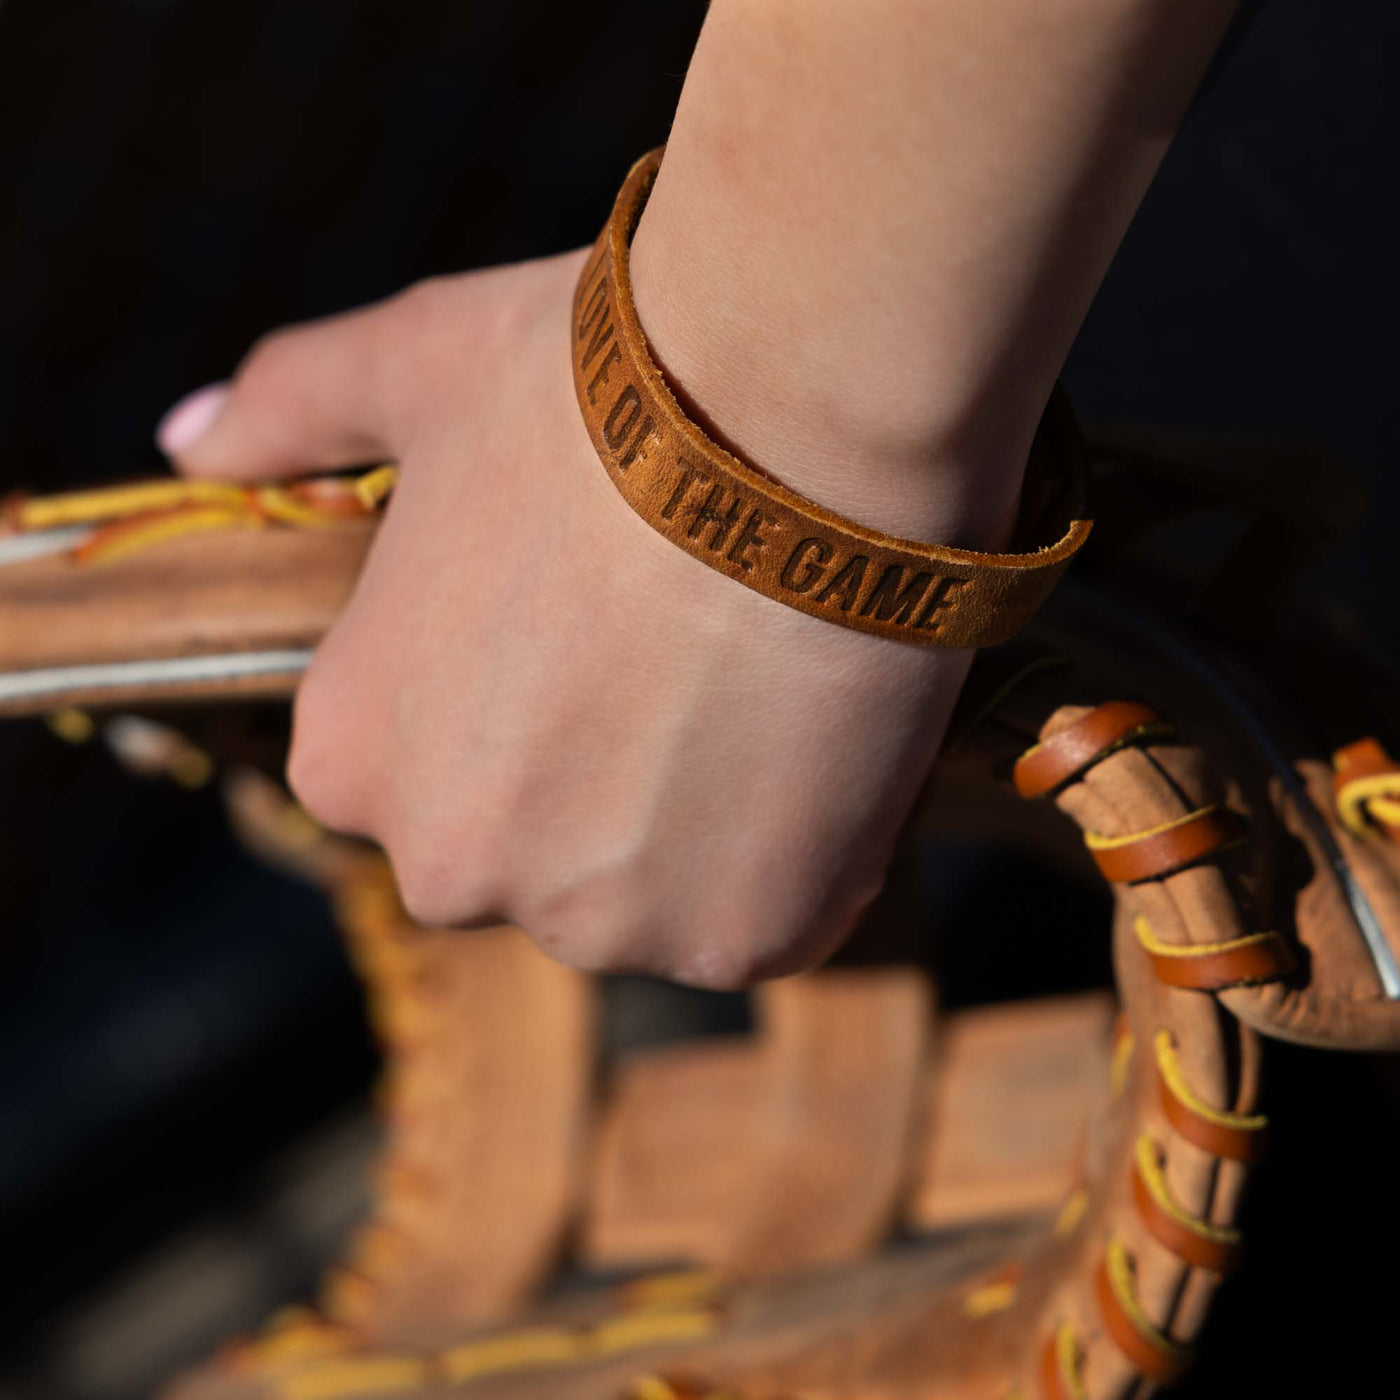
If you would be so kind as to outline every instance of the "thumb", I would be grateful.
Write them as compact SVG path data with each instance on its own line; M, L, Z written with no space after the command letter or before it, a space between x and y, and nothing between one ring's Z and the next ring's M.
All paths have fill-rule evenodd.
M260 480L366 463L392 456L382 425L388 416L380 398L377 368L388 356L384 340L390 330L383 305L283 330L262 338L244 360L232 381L197 389L169 410L157 428L156 442L181 472L189 476Z

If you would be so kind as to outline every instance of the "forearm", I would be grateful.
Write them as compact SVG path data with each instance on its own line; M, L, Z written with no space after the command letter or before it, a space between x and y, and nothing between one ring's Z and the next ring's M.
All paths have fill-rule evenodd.
M665 163L634 243L633 273L640 316L659 358L696 409L739 450L798 489L869 524L914 536L987 547L1002 543L1015 504L1022 465L1042 407L1094 292L1232 14L1236 0L837 0L714 0L683 91Z

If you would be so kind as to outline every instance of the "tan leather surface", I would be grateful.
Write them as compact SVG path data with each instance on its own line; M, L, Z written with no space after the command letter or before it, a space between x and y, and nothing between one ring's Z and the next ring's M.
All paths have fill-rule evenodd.
M739 1276L767 1276L857 1258L880 1242L894 1221L904 1191L923 1078L929 1009L917 972L899 968L892 974L837 973L781 983L781 1006L758 1013L768 1024L750 1039L698 1043L635 1053L623 1067L603 1107L583 1254L591 1264L609 1266L680 1262L709 1265ZM808 1029L820 1026L832 1032L820 1044Z
M1021 1003L997 1004L952 1013L941 1021L936 1038L915 1194L909 1206L909 1223L921 1230L950 1229L1005 1214L1033 1214L1057 1209L1073 1188L1087 1128L1107 1081L1114 1002L1107 994L1087 994Z
M1114 628L1061 593L1034 633L1064 664L1023 668L968 725L954 724L962 745L941 760L932 800L955 829L995 773L1006 773L1031 745L1048 746L1107 701L1144 694L1173 731L1140 733L1081 763L1016 828L1058 852L1065 829L1127 841L1211 807L1234 814L1240 839L1113 887L1115 971L1131 1038L1117 1059L1121 1071L1086 1139L1080 1166L1085 1198L1063 1225L1010 1243L1003 1231L974 1231L962 1250L936 1240L901 1254L731 1289L702 1337L473 1383L477 1396L612 1396L641 1370L673 1369L734 1387L746 1400L797 1394L812 1400L966 1398L1040 1386L1047 1341L1068 1327L1084 1393L1096 1400L1124 1395L1148 1371L1170 1366L1200 1328L1220 1273L1141 1204L1135 1157L1144 1135L1160 1154L1166 1195L1185 1219L1230 1228L1247 1169L1266 1137L1257 1113L1261 1054L1253 1027L1275 1036L1342 1048L1400 1047L1400 1010L1386 994L1353 912L1343 877L1362 895L1392 949L1400 932L1400 851L1381 829L1348 830L1337 815L1333 770L1319 753L1293 746L1282 769L1250 745L1249 730L1188 667L1167 665L1130 624ZM198 1395L331 1400L340 1395L454 1395L436 1339L395 1358L412 1372L412 1383L380 1387L308 1361L276 1373L202 1381ZM1296 969L1279 980L1210 992L1165 982L1135 929L1142 919L1164 946L1209 949L1263 932L1275 932L1296 956ZM117 573L135 558L61 579L75 623L86 618L94 650L123 618L128 587L142 592L143 615L157 616L154 596L175 590L170 573ZM535 1048L515 1066L492 1063L465 1076L460 1095L490 1105L500 1085L562 1085L553 1110L567 1126L585 1051L569 1053L570 1073L547 1075ZM815 1037L794 1035L793 1074L808 1104L845 1093L840 1065L825 1067ZM248 552L239 586L258 596L249 613L264 618L292 580L255 568L261 542L315 536L242 535L234 549ZM476 1001L495 974L443 1002L477 1020L493 1045L510 1044L511 1019ZM518 1143L567 1140L519 1117L526 1091L489 1110ZM542 1228L524 1221L533 1259L540 1240L558 1239L558 1190L534 1196ZM479 1236L484 1259L516 1247L517 1221L502 1209ZM182 557L182 570L227 569L231 557L206 536ZM1018 1257L1025 1267L1003 1307L972 1307ZM1127 1295L1099 1296L1110 1258L1127 1260ZM32 596L0 590L0 620L22 616ZM608 1290L578 1309L607 1317L628 1304ZM471 1141L471 1121L434 1116L450 1143ZM1167 1089L1157 1050L1165 1033L1182 1090ZM0 628L0 672L12 665L9 627ZM382 1351L364 1342L349 1360L382 1360ZM871 1110L875 1125L899 1124L899 1113ZM185 634L191 650L205 645L197 626ZM459 936L441 934L443 950L462 947ZM877 1060L887 1066L904 1063L901 1051ZM582 1170L560 1165L553 1181Z
M1081 1343L1084 1392L1096 1398L1122 1395L1146 1363L1157 1368L1156 1353L1124 1352L1097 1295L1105 1238L1121 1238L1133 1259L1136 1295L1140 1308L1180 1340L1194 1333L1218 1277L1178 1259L1155 1239L1137 1217L1126 1169L1129 1149L1145 1122L1167 1145L1174 1197L1193 1212L1228 1220L1234 1212L1240 1179L1237 1166L1212 1161L1176 1140L1154 1114L1149 1061L1136 1056L1132 1075L1093 1135L1084 1170L1092 1201L1078 1224L1060 1237L990 1230L860 1264L726 1291L711 1332L691 1342L648 1348L582 1365L550 1366L474 1379L470 1393L496 1400L524 1396L578 1400L623 1396L634 1377L645 1372L694 1377L746 1397L839 1397L846 1400L1004 1395L1016 1383L1032 1394L1046 1339L1062 1323L1073 1327ZM1250 1106L1255 1060L1248 1049L1208 1031L1202 998L1157 988L1140 965L1124 975L1135 1025L1164 1018L1178 1026L1195 1088L1221 1105ZM304 1397L319 1368L308 1363L231 1392L210 1387L185 1394L207 1400L226 1394ZM1011 1306L978 1315L968 1305L986 1279L1000 1278L1007 1258L1027 1260ZM435 1374L430 1356L410 1394L444 1400L462 1392ZM618 1312L619 1296L604 1291L586 1313L572 1312L573 1325ZM353 1393L388 1396L403 1388L363 1386ZM1119 946L1126 960L1142 956L1125 936Z
M636 1267L646 1262L714 1265L733 1251L734 1203L745 1199L751 1186L753 1153L764 1103L763 1047L751 1037L728 1037L656 1048L626 1055L617 1066L600 1110L592 1187L580 1246L583 1262L597 1268Z
M0 567L0 673L22 673L51 668L197 656L208 657L314 647L347 601L373 535L370 521L352 520L315 530L237 529L185 536L108 563L84 564L65 552ZM277 675L143 687L125 692L136 699L197 695L290 695L296 678ZM0 715L41 712L60 704L110 703L121 695L73 686L57 697L0 703Z
M1125 891L1114 930L1119 984L1133 1040L1105 1109L1085 1139L1079 1167L1085 1202L1075 1218L1008 1253L1006 1235L974 1229L962 1250L938 1241L900 1257L727 1288L705 1334L695 1340L630 1352L615 1359L477 1378L472 1391L483 1396L617 1396L640 1370L697 1376L744 1396L879 1397L974 1397L1034 1383L1048 1337L1064 1325L1073 1329L1084 1392L1095 1398L1121 1395L1137 1376L1178 1370L1220 1276L1185 1257L1137 1207L1132 1166L1137 1143L1145 1131L1160 1148L1170 1199L1191 1217L1227 1225L1234 1217L1244 1167L1204 1150L1175 1131L1162 1103L1152 1037L1168 1030L1191 1093L1220 1112L1250 1113L1257 1094L1258 1056L1254 1041L1206 995L1162 985L1132 926ZM1130 1260L1133 1305L1168 1340L1161 1345L1125 1330L1124 1304L1100 1297L1108 1248ZM339 1384L330 1363L307 1363L247 1380L241 1393L305 1400L307 1386ZM455 1389L440 1378L450 1352L411 1353L415 1395L447 1397ZM1008 1257L1025 1261L1007 1305L985 1310L973 1306L987 1282L1002 1278ZM608 1293L594 1303L595 1316L616 1315L622 1300ZM1044 734L1082 712L1064 706L1053 713ZM359 1376L354 1394L401 1393L402 1386L377 1391ZM792 1162L795 1190L811 1163ZM362 1346L336 1363L379 1355ZM1058 799L1066 812L1075 805L1073 787ZM228 1393L207 1387L186 1392L203 1398ZM985 766L967 780L986 782ZM956 783L941 800L957 801Z
M370 1008L388 1059L389 1075L381 1097L388 1111L378 1210L351 1245L346 1263L332 1278L322 1306L330 1318L372 1343L425 1347L446 1345L471 1326L505 1317L531 1299L551 1274L584 1192L592 1098L595 1006L593 981L543 956L520 930L503 926L463 934L417 926L402 911L381 858L363 845L306 828L289 838L284 826L296 813L270 782L244 771L230 789L232 813L244 838L266 856L320 882L333 896L358 969L371 991Z
M1047 409L1030 462L1016 553L997 555L903 540L855 524L807 500L720 447L682 412L648 348L632 302L628 261L629 242L660 164L659 150L635 164L577 285L571 353L578 400L592 441L615 487L649 525L698 560L777 601L828 621L909 643L955 647L989 646L1007 639L1024 626L1088 536L1081 454L1071 413L1059 394Z
M830 970L774 983L756 993L757 1034L745 1042L705 1042L638 1053L622 1068L603 1108L582 1254L591 1264L632 1266L680 1261L711 1266L731 1277L759 1278L847 1262L877 1247L893 1227L908 1192L927 1076L932 996L926 977L916 968Z
M846 1262L880 1245L893 1225L911 1174L932 1018L932 990L926 977L911 967L830 970L814 976L781 980L758 989L755 1000L764 1060L764 1088L746 1203L734 1210L734 1235L719 1263L728 1274L751 1279Z
M1047 645L1076 662L1070 672L1036 676L1012 694L984 735L998 732L999 751L1007 765L1034 739L1046 707L1070 695L1082 702L1062 709L1047 733L1075 724L1115 691L1145 692L1175 731L1112 749L1054 799L1086 830L1123 838L1216 804L1234 815L1241 840L1180 869L1169 859L1162 873L1123 888L1124 907L1146 920L1157 940L1185 947L1220 943L1260 932L1278 932L1295 960L1296 972L1278 981L1221 990L1220 1003L1265 1034L1307 1044L1350 1049L1400 1049L1400 1004L1386 995L1329 851L1320 844L1319 825L1332 843L1348 877L1363 893L1392 950L1400 945L1400 850L1379 830L1360 837L1345 829L1336 810L1331 767L1303 750L1280 772L1252 753L1247 732L1184 667L1163 664L1129 627L1107 632L1095 609L1066 596L1052 624L1041 631ZM1258 723L1273 723L1268 710L1260 710Z
M373 1328L403 1344L441 1345L459 1335L464 1323L505 1317L531 1298L551 1273L582 1187L591 1074L591 990L586 979L541 957L523 933L514 929L480 930L468 935L420 930L408 925L401 936L420 945L412 951L419 1023L406 1031L405 1089L395 1126L402 1154L423 1164L419 1196L406 1201L392 1224L398 1233L396 1261L374 1281Z
M712 1266L743 1262L734 1237L765 1207L779 1211L778 1224L758 1233L791 1237L791 1219L800 1211L810 1233L825 1236L787 1256L790 1269L817 1261L806 1250L853 1260L871 1248L893 1221L920 1233L965 1228L1004 1218L1029 1217L1055 1210L1072 1188L1087 1124L1106 1080L1113 1002L1106 994L1085 995L975 1008L936 1018L914 1115L917 1141L908 1180L893 1172L883 1143L860 1131L870 1111L852 1119L827 1111L793 1135L803 1152L784 1165L802 1187L785 1200L771 1165L763 1164L759 1145L774 1080L766 1037L734 1037L658 1047L630 1055L616 1069L603 1106L580 1255L589 1266L611 1269L683 1261ZM829 1219L808 1178L812 1163L822 1164L816 1191L828 1197L840 1220L856 1215L863 1228L830 1233L812 1223ZM917 1032L927 1010L901 1012L895 1035ZM831 1026L830 1046L841 1049L850 1018L846 1027ZM831 1140L845 1157L843 1174L826 1146ZM771 1259L757 1261L764 1273L778 1272ZM814 1011L827 997L818 990L810 999ZM856 1046L850 1061L870 1063ZM877 993L869 999L872 1013L884 999ZM795 979L796 988L822 979Z

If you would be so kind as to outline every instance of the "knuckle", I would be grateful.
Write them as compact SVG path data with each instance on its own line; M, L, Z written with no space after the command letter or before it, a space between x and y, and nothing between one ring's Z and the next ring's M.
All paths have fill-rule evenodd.
M322 825L333 830L346 831L357 829L359 825L357 808L351 797L342 769L321 739L298 738L293 744L288 760L286 774L288 784L301 806Z
M581 883L520 905L523 925L544 951L575 969L594 974L639 974L660 977L706 990L726 991L747 988L766 974L766 950L763 938L734 919L714 918L702 909L678 911L673 901L640 879L616 875Z
M297 697L294 713L293 739L287 765L287 782L300 803L318 822L332 829L372 834L363 820L356 794L355 746L347 736L345 716L321 698L328 692L313 670Z
M742 990L762 981L806 971L824 961L847 938L878 890L878 882L823 896L818 892L775 891L767 888L736 890L726 909L684 940L675 973L679 980L712 990Z
M545 952L573 969L594 974L618 974L661 971L652 964L653 925L646 915L639 893L626 879L597 877L544 888L539 885L523 891L517 907L522 925Z
M236 374L236 384L240 393L262 396L275 393L287 383L292 369L300 360L306 333L302 327L292 326L266 333L257 340L242 361Z
M425 399L436 400L449 382L460 388L459 382L452 378L459 363L456 352L466 326L475 326L474 309L463 301L462 283L471 279L438 276L420 280L394 295L384 306L384 340L393 346L393 353L383 358L378 367L382 396L404 416L398 431L407 438L413 433Z
M452 907L441 885L434 876L414 863L405 861L402 856L391 858L400 900L411 919L418 924L428 927L447 926L455 922Z
M434 308L451 279L442 275L433 275L418 280L399 291L393 299L398 308L409 315L421 314Z
M463 279L444 276L431 276L415 282L393 296L388 303L389 314L402 333L404 344L409 345L436 341L438 328L457 319L457 290Z
M682 984L709 991L720 992L743 991L769 975L760 946L739 930L719 939L712 936L689 941L680 948L667 975Z
M686 943L686 962L678 969L682 981L716 991L744 990L766 980L807 970L832 949L822 935L822 927L803 906L784 904L760 896L732 905L723 917L712 921L707 929L699 932Z
M481 862L470 857L467 847L429 836L418 835L389 843L389 855L404 908L415 921L426 926L455 927L500 921L500 903L491 884L483 878Z

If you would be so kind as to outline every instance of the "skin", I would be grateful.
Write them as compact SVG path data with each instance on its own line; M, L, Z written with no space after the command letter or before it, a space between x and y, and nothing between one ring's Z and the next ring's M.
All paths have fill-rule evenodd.
M375 307L269 336L244 360L231 385L168 419L162 441L186 473L254 479L394 458L402 480L353 601L320 650L298 700L289 777L303 804L326 825L374 838L389 851L409 911L430 925L516 921L563 961L592 970L643 970L714 988L737 986L816 963L838 944L882 882L894 841L930 766L971 656L865 637L785 608L703 567L651 531L615 493L583 432L564 346L581 253L427 282ZM686 82L662 173L633 245L639 317L680 395L715 434L800 491L865 523L931 541L995 548L1006 541L1035 424L1076 328L1229 18L1231 3L1112 0L715 0Z

